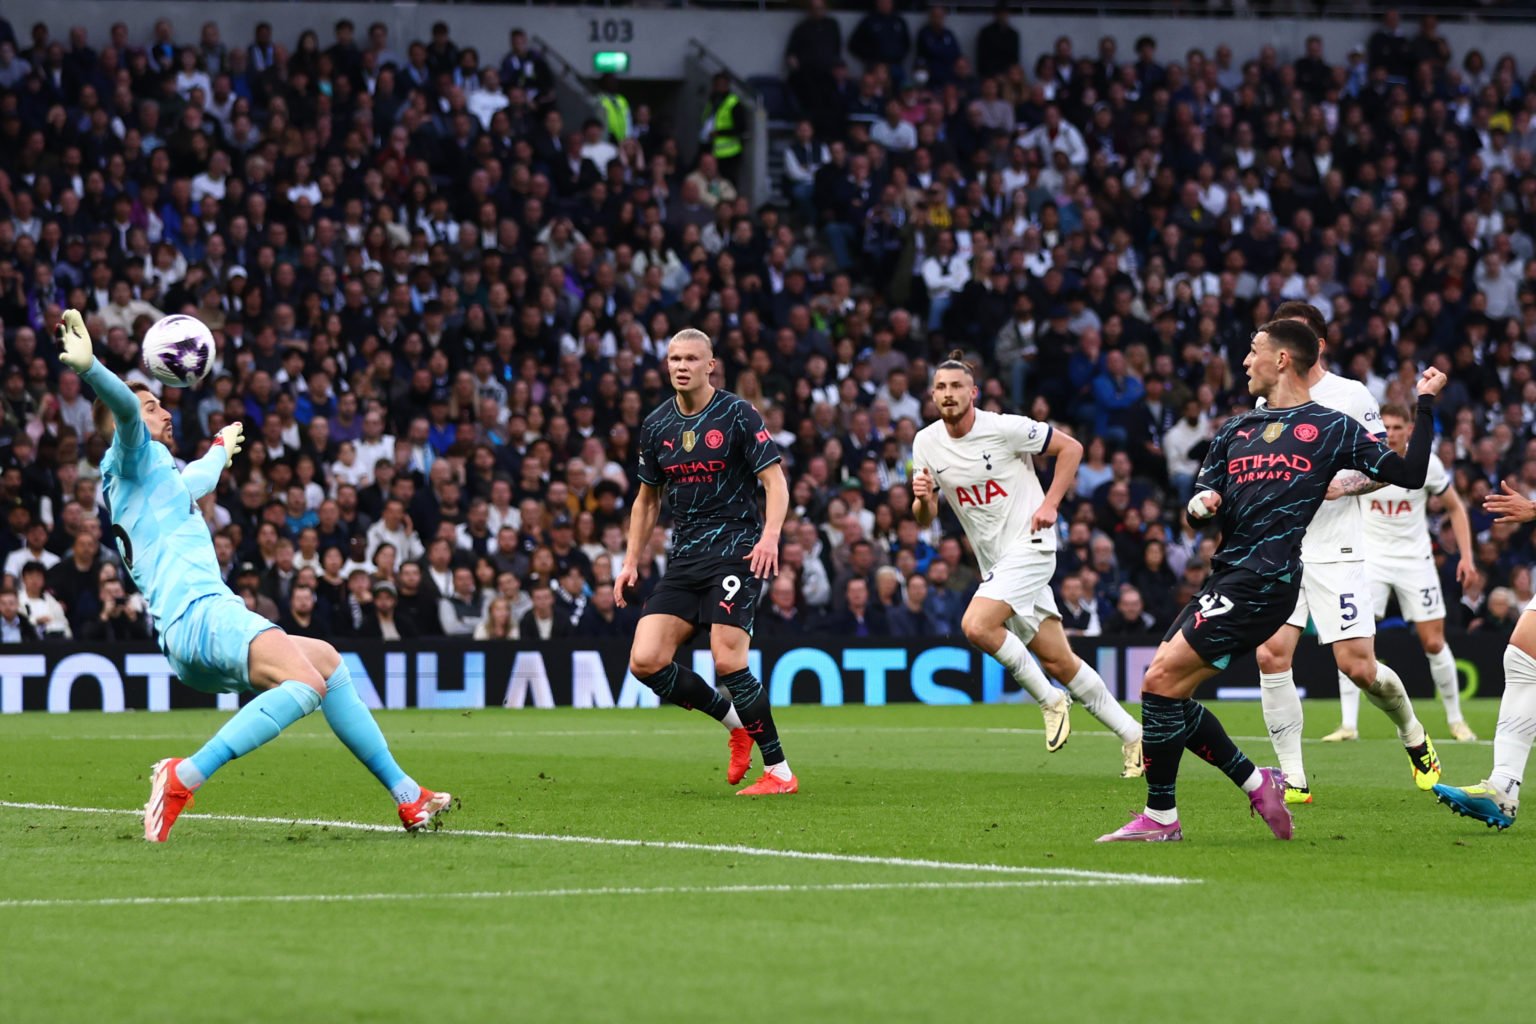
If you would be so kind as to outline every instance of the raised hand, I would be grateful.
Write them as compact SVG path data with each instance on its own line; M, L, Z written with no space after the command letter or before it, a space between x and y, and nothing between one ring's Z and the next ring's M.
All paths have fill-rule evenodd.
M1433 366L1424 370L1416 386L1416 390L1419 395L1437 396L1448 381L1447 375Z
M60 357L63 363L78 374L84 374L94 362L93 346L80 313L72 308L64 311L56 331L56 337L62 351Z
M243 427L241 421L236 421L219 431L213 442L215 446L225 446L228 461L232 462L235 455L241 451L244 442Z

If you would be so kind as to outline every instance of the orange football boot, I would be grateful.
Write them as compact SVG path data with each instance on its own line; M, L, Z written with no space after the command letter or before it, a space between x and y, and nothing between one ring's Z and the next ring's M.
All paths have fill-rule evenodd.
M193 803L193 792L180 782L175 769L185 759L171 758L158 761L152 768L152 789L149 801L146 805L144 817L145 839L150 842L162 843L167 841L170 831L180 813Z
M781 795L794 794L798 792L798 779L792 775L787 781L782 779L770 772L765 772L761 777L751 785L736 792L738 796Z
M744 778L751 766L751 756L753 745L752 737L744 727L729 730L728 746L729 752L728 783L734 786Z
M420 796L415 802L398 805L399 817L405 829L411 832L420 830L433 823L437 816L447 811L453 799L451 794L445 792L439 793L422 788Z

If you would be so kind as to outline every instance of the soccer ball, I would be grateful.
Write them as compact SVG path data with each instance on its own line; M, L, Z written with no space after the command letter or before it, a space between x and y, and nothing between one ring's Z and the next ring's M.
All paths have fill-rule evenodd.
M158 380L173 387L194 387L206 377L213 365L215 343L209 328L194 317L178 314L165 317L153 325L145 335L142 354L146 369Z

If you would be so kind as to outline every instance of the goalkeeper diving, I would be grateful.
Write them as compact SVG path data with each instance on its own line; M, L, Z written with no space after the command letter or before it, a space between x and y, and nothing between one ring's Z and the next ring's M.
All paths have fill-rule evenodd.
M95 360L92 343L79 311L67 310L57 331L62 361L90 384L97 394L96 430L112 440L100 466L116 544L132 579L145 598L158 629L160 646L183 684L203 692L256 694L199 750L187 758L169 757L153 765L151 795L144 814L145 839L162 843L195 791L222 766L276 738L284 729L319 708L333 732L391 793L405 829L415 831L432 822L451 802L450 794L425 790L397 765L379 728L354 687L348 667L334 647L322 640L292 636L253 612L223 583L209 530L195 502L213 490L243 442L240 422L221 430L207 453L178 472L172 453L172 417L145 384L126 384Z

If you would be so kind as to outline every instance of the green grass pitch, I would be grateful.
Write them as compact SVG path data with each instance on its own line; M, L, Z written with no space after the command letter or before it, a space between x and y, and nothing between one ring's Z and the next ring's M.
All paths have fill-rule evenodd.
M402 764L427 785L461 794L463 803L437 834L346 826L394 824L392 802L314 716L268 747L223 769L163 848L145 844L135 815L17 807L14 803L124 810L143 804L151 761L192 751L222 720L215 713L21 715L0 724L0 958L7 981L0 1020L17 1021L771 1021L1277 1021L1526 1020L1535 1011L1536 822L1500 834L1450 813L1412 786L1408 764L1384 719L1366 706L1363 742L1306 747L1318 804L1297 809L1296 841L1276 842L1224 777L1188 756L1180 792L1183 844L1094 846L1143 802L1143 783L1118 779L1118 743L1078 710L1071 744L1047 756L1032 706L788 708L777 714L803 792L793 798L736 799L724 782L725 733L680 711L390 712L379 717ZM1256 704L1216 707L1256 762L1273 762ZM1462 785L1488 774L1489 746L1440 743L1447 781ZM1335 706L1312 702L1307 733L1316 737L1336 724ZM1477 700L1467 716L1481 736L1492 736L1496 704ZM1421 700L1430 732L1445 733L1438 707Z

